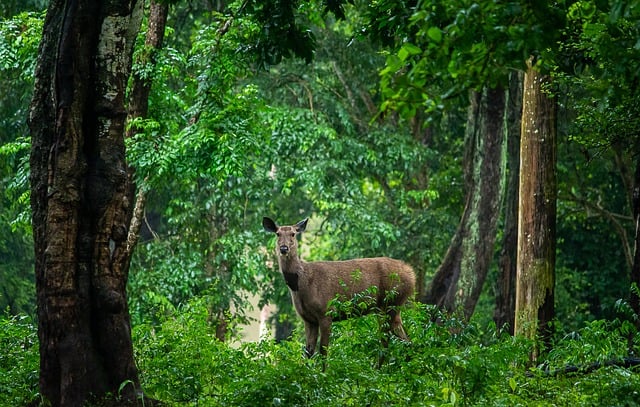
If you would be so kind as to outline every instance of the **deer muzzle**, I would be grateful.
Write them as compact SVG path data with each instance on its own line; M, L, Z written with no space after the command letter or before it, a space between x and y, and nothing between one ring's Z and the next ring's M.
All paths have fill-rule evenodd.
M279 248L281 255L287 255L289 251L289 247L285 245L281 245Z

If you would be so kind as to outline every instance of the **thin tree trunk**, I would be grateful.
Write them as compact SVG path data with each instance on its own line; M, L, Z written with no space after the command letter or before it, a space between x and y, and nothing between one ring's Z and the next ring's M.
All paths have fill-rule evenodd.
M138 63L156 66L156 55L162 47L168 14L168 3L162 3L152 0L150 6L147 31L145 41L145 51L138 59ZM149 97L152 85L151 79L142 77L135 71L132 76L132 84L129 99L127 123L129 123L126 133L127 139L144 130L133 123L135 119L148 117ZM137 242L142 221L147 189L139 184L137 194L135 193L134 168L129 166L128 173L131 186L129 193L129 199L135 202L133 214L129 228L127 250L130 257Z
M632 287L630 294L630 305L635 314L638 318L635 319L636 330L640 332L640 155L636 155L636 167L634 177L634 183L632 196L633 208L633 213L635 224L635 238L633 264L632 265L630 279ZM633 338L630 338L630 350L633 345Z
M494 320L498 328L506 328L513 336L515 313L515 293L517 242L518 202L520 161L520 139L522 108L522 73L511 73L509 81L509 93L507 109L507 181L504 210L504 230L499 261L499 274L496 293L496 307L494 311Z
M505 117L505 89L485 89L482 93L472 92L467 126L465 164L466 204L462 219L443 262L437 271L426 294L425 302L439 305L451 312L461 310L465 318L469 319L472 315L484 283L493 254L497 222L503 190L504 175Z
M127 233L132 206L127 197L127 180L124 150L125 90L131 62L131 53L142 15L142 2L134 1L95 2L88 0L53 0L50 4L43 31L35 77L35 85L29 120L32 138L31 165L31 196L40 351L40 395L54 406L82 406L90 395L99 396L109 392L131 399L138 395L139 381L133 357L126 289L129 260L126 249Z
M145 65L155 66L157 54L163 45L164 35L168 14L168 3L152 0L150 3L150 8L148 20L148 26L145 41L145 50L137 59L138 64ZM130 122L137 118L142 118L146 117L148 113L149 99L152 83L150 78L141 77L138 73L134 72L131 79L133 79L130 93L128 111L128 121ZM128 128L126 136L131 137L137 132L142 130L140 127L133 125Z
M555 168L556 162L556 100L545 91L550 83L550 77L539 73L533 65L533 61L529 60L524 79L523 107L520 158L520 188L519 211L515 334L534 339L540 336L548 347L552 329L552 321L554 314L556 203L557 189ZM536 346L531 355L531 360L536 361L541 350Z

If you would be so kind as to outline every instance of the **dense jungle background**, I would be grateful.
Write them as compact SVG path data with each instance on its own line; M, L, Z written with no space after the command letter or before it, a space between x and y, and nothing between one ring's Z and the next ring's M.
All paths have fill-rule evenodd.
M145 114L129 114L125 144L135 190L139 227L128 273L127 294L135 359L144 395L171 405L640 405L640 379L637 365L639 316L631 301L640 294L633 281L636 227L634 184L640 176L640 2L595 0L554 2L401 0L337 2L295 1L178 1L144 3L144 18L136 40L127 91L131 108L138 83L147 85ZM12 0L0 4L0 382L0 405L46 405L39 386L39 339L30 179L31 130L27 125L48 2ZM414 267L419 283L416 299L402 316L412 343L393 340L388 348L380 346L381 331L375 314L335 324L325 371L319 358L303 359L303 331L274 257L274 239L261 228L263 215L288 225L310 217L301 245L305 261L384 256L402 259ZM513 313L516 277L507 270L516 263L512 237L517 198L518 163L522 78L529 60L551 78L545 92L555 100L557 129L555 254L553 335L544 342L514 334ZM477 282L455 281L454 292L479 290L473 300L441 299L433 277L445 272L455 246L461 245L460 269L481 269ZM270 303L270 335L257 342L243 342L241 327L251 323L249 312ZM476 130L493 119L501 130L493 157ZM166 14L160 43L149 43L153 7L164 7ZM496 121L484 96L498 88L505 111ZM485 194L493 196L494 212L472 211ZM496 164L498 172L482 173L483 157ZM495 226L484 229L483 219L495 218ZM541 355L532 361L531 349L542 347ZM123 382L113 392L123 391L130 383ZM381 354L388 363L376 366Z

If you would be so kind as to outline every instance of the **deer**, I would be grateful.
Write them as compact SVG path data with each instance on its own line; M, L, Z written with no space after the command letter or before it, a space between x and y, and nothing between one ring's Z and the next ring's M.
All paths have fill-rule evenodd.
M295 308L304 325L306 343L305 352L309 358L315 354L319 335L321 356L326 358L332 322L353 316L337 311L333 305L336 298L349 300L365 292L373 297L372 302L362 314L378 310L386 314L389 322L387 326L389 331L405 342L410 342L402 324L399 307L405 304L414 294L416 277L412 267L402 261L386 257L363 258L339 261L324 261L306 262L301 259L298 253L298 236L306 230L308 218L290 226L279 226L270 218L264 216L262 224L265 231L277 234L277 241L275 250L280 270L288 287ZM383 338L384 347L388 346L388 341Z

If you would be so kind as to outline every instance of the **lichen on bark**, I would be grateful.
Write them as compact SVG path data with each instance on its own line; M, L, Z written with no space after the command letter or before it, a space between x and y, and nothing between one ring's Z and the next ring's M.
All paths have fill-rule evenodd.
M541 339L548 344L552 330L551 322L554 314L555 256L556 179L555 174L556 150L556 126L555 101L545 90L550 81L549 77L538 72L530 59L524 79L523 105L519 195L518 239L515 334L524 336L531 339ZM530 356L535 362L541 350L537 346Z

